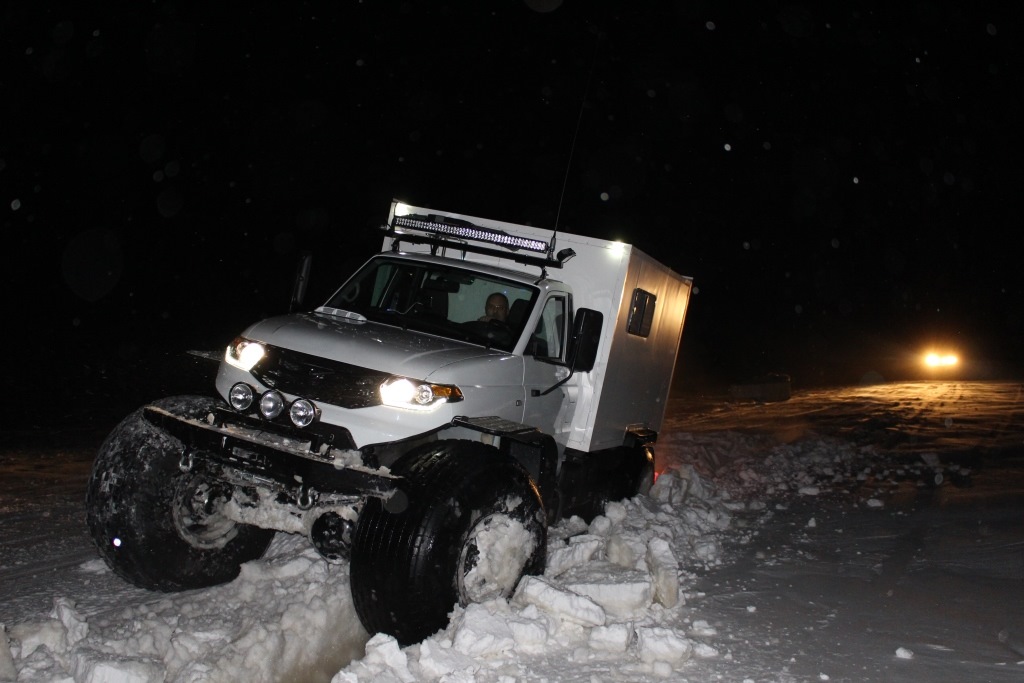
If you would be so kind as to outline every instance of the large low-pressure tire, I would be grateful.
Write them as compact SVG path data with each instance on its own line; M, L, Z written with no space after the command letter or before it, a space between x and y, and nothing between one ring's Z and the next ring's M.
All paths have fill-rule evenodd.
M648 495L655 481L655 456L653 447L646 445L641 449L641 458L642 464L638 478L638 482L634 495Z
M455 604L464 605L510 595L523 575L542 573L546 559L546 517L538 490L525 469L514 460L500 455L494 448L478 442L455 440L426 444L407 453L391 469L408 480L409 507L399 515L386 512L378 499L368 499L357 521L351 565L351 585L355 609L367 631L391 634L403 645L415 643L444 627Z
M139 587L161 591L175 591L210 586L230 581L238 575L242 563L262 557L275 532L233 522L219 512L226 499L224 490L195 472L185 473L179 466L184 444L147 421L141 408L124 419L104 441L94 463L86 498L86 514L89 530L102 558L116 574ZM179 414L201 419L215 403L212 398L193 396L165 398L151 404Z

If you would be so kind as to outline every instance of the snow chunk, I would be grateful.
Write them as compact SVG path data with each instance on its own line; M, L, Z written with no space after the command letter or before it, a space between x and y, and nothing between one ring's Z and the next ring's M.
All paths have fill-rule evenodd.
M701 659L708 659L717 657L719 653L717 649L707 644L698 642L693 645L693 655Z
M612 653L622 653L626 651L632 636L632 629L625 624L620 623L596 627L591 630L589 636L589 647L594 650Z
M704 501L710 500L713 496L713 490L710 484L700 476L692 464L686 463L673 470L664 472L658 477L649 494L653 500L676 507L680 506L689 499Z
M614 534L608 538L605 549L605 555L609 561L619 566L629 569L638 568L638 564L646 551L644 544L641 540L622 534Z
M119 656L86 648L81 648L75 652L73 659L73 676L75 681L87 681L91 683L147 683L164 679L166 674L165 668L161 662L149 658L128 656Z
M539 577L525 575L518 585L513 600L519 604L535 606L569 622L584 626L600 626L605 624L606 618L605 609L589 598L557 587Z
M79 565L79 570L85 573L101 575L100 574L108 574L111 571L103 560L99 558L87 561Z
M66 598L61 597L54 599L54 607L51 613L52 617L59 620L66 630L66 643L68 647L74 646L88 635L89 627L85 619L74 609L74 603Z
M440 645L431 637L419 644L419 651L418 666L419 672L429 680L436 680L448 677L452 677L457 680L464 677L470 681L481 666L473 658L456 651L450 647L446 648Z
M693 645L685 636L673 629L658 627L641 627L636 630L637 640L637 648L640 659L645 662L659 662L677 663L685 661L691 657L693 650Z
M11 637L19 642L20 646L19 658L23 659L32 654L36 649L43 647L53 653L63 653L66 649L66 631L62 623L54 618L43 621L30 621L17 624L11 628Z
M511 619L508 624L516 644L516 650L520 652L537 653L545 651L549 638L549 633L543 621L528 619Z
M678 602L680 589L678 571L678 562L668 542L660 538L652 538L648 543L646 557L646 563L654 584L654 600L666 607L674 607Z
M604 514L614 525L620 525L626 520L628 515L624 503L620 501L607 503Z
M612 520L603 515L597 515L591 522L589 528L590 533L594 535L604 537L610 534L614 526Z
M386 634L375 634L366 644L366 654L360 664L367 670L354 678L346 679L342 673L334 680L366 680L399 681L403 683L413 683L415 678L408 668L408 661L406 653L400 648L395 638Z
M607 614L617 618L641 617L652 604L652 585L650 576L645 571L627 570L608 571L609 563L592 563L586 568L567 573L562 579L563 586L574 593L589 598L603 609Z
M0 681L14 681L17 677L17 672L15 667L4 624L0 623Z
M502 654L514 648L515 640L507 618L508 609L505 601L494 600L484 603L475 603L467 606L455 631L453 642L454 649L470 657L483 657Z
M599 537L588 534L571 538L568 544L548 549L547 564L544 575L551 578L559 576L570 569L587 563L600 551L605 541Z
M716 636L718 633L717 629L705 620L695 620L690 630L690 634L695 636L706 637Z
M711 565L719 561L721 554L721 546L718 540L713 538L699 538L693 541L692 549L694 556L703 561L707 565Z

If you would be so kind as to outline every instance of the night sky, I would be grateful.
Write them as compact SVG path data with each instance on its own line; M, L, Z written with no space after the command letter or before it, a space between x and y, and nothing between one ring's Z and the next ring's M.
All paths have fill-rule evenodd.
M1022 25L1012 2L610 2L539 0L428 2L183 3L151 2L5 3L0 30L0 183L9 375L21 386L67 380L145 382L130 372L171 349L220 348L250 321L286 310L298 254L314 252L310 305L320 301L376 249L392 197L429 207L630 242L696 281L677 374L681 387L700 389L783 371L797 387L915 376L908 359L930 341L952 344L967 356L963 374L1018 377L1024 364L1024 239L1021 234Z

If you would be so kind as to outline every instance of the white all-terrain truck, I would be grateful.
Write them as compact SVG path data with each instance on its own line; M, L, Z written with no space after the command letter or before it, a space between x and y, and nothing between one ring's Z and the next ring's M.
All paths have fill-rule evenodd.
M547 526L573 514L591 520L608 502L648 491L655 474L654 449L672 379L692 282L630 245L395 203L385 225L383 250L371 258L319 308L256 322L228 346L216 376L216 397L184 396L158 400L127 417L102 443L87 492L87 523L101 555L115 573L136 585L164 592L229 582L244 563L262 556L276 531L305 534L327 562L350 562L352 598L367 630L392 634L405 645L442 629L453 606L511 594L521 576L544 571Z

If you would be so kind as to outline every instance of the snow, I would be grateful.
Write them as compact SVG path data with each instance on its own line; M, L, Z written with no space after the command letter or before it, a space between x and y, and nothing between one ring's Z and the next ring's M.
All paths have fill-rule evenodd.
M465 576L464 583L468 601L481 602L491 597L510 594L515 587L516 581L536 549L538 542L522 522L506 514L496 514L478 522L473 531L478 556L475 564ZM520 504L521 499L508 502L507 509L511 510Z
M172 595L135 590L108 571L91 548L82 518L82 498L94 443L76 449L0 450L0 623L0 681L150 682L233 681L617 681L659 680L792 681L832 680L885 681L1024 680L1024 531L1019 522L1024 493L1024 390L1014 382L922 382L797 392L786 402L761 404L674 397L656 448L660 474L649 495L612 503L588 525L576 517L550 528L547 570L521 580L512 595L454 608L448 628L404 649L390 636L366 634L355 615L348 589L348 566L322 561L303 536L279 533L264 558L245 565L235 582ZM480 541L500 554L516 544L514 529Z

